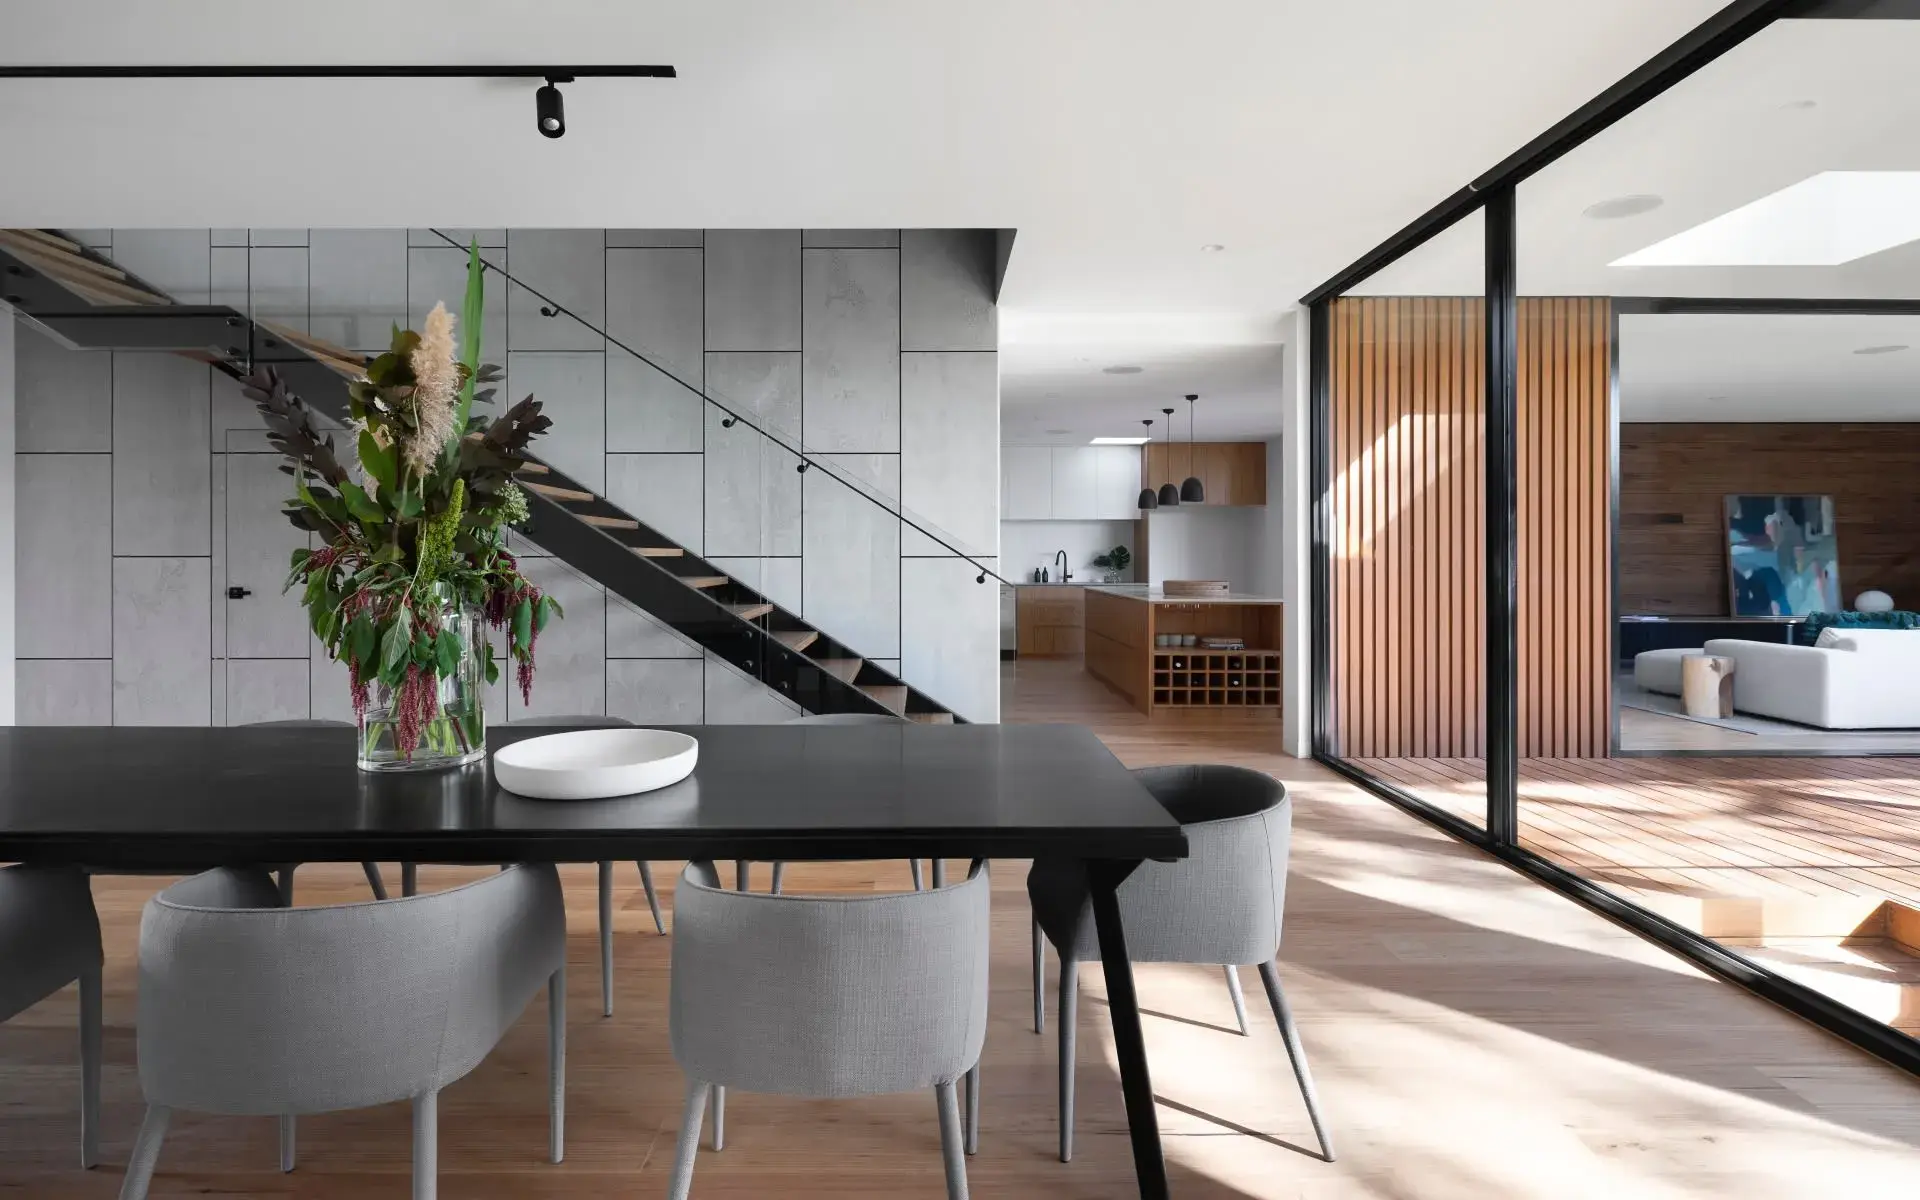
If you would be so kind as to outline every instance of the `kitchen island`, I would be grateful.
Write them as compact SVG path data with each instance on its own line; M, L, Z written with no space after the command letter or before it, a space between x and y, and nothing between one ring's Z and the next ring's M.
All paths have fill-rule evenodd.
M1204 597L1169 597L1156 587L1135 584L1086 587L1084 605L1085 669L1149 716L1168 709L1233 709L1277 718L1280 711L1283 602L1276 598L1238 593ZM1241 640L1245 648L1213 649L1197 643L1208 637ZM1180 641L1192 636L1196 645L1159 645L1159 637Z

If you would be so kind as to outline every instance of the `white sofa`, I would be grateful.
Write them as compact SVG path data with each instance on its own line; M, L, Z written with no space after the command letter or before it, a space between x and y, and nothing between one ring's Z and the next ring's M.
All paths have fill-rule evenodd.
M1703 653L1731 658L1737 663L1733 678L1735 710L1830 729L1920 728L1920 630L1854 629L1828 628L1812 647L1729 639L1708 640Z

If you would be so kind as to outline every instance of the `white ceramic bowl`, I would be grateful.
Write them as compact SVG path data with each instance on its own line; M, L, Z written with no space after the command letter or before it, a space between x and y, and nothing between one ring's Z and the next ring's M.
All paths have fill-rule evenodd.
M494 776L502 787L517 794L538 799L571 800L625 796L665 788L689 776L698 761L698 741L689 734L640 727L575 731L529 738L504 747L493 755Z

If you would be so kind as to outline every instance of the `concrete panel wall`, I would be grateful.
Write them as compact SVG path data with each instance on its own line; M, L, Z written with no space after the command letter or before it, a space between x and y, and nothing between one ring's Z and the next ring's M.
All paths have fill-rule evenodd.
M944 230L447 230L527 286L489 278L483 356L507 369L502 400L538 394L556 424L541 449L558 464L780 604L810 620L973 720L998 719L996 588L978 586L950 548L901 524L900 506L983 558L998 552L998 387L990 235ZM288 623L278 575L298 534L259 509L274 486L256 414L229 381L175 356L74 353L22 325L17 369L21 669L15 690L22 720L75 723L349 717L343 672ZM429 229L231 230L94 231L88 242L182 300L213 299L363 351L384 350L394 323L417 324L436 301L459 305L467 255ZM533 704L502 684L489 693L492 717L602 712L656 722L782 720L792 706L520 539L530 572L560 597L568 616L542 636ZM797 472L799 448L822 458L833 470Z

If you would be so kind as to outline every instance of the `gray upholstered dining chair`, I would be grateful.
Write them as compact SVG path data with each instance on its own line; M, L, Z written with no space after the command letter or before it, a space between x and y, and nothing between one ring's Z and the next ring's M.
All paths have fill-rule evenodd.
M7 1020L74 981L78 980L81 1078L81 1163L87 1169L98 1162L103 958L100 928L86 874L78 869L13 866L0 869L0 1021Z
M897 725L903 723L899 717L883 714L861 713L811 714L789 720L782 724L798 726L834 726ZM744 860L735 860L735 884L737 890L748 890L748 863ZM771 893L778 894L782 893L785 862L775 861L772 865ZM924 885L920 860L914 859L909 861L914 891L922 890ZM944 864L936 863L934 869L936 878L935 887L944 885Z
M1189 857L1171 863L1143 862L1117 891L1130 961L1227 965L1230 986L1238 993L1232 966L1257 964L1325 1160L1334 1160L1334 1147L1322 1120L1309 1068L1274 962L1280 945L1292 815L1291 801L1283 784L1261 772L1225 764L1143 768L1133 773L1181 824L1189 842ZM1059 1076L1060 1160L1069 1162L1072 1156L1078 963L1100 960L1084 864L1074 859L1036 859L1027 881L1035 918L1034 973L1036 1032L1043 1025L1043 961L1039 939L1042 932L1060 953ZM1236 995L1236 1007L1245 1033L1244 1010Z
M613 1016L613 952L612 931L613 861L600 861L598 865L598 912L602 978L603 1017ZM632 727L633 722L620 718L595 714L534 717L524 717L504 723L509 728L538 727L621 728ZM666 932L649 863L640 860L637 864L645 894L657 932L663 936Z
M977 861L967 879L951 887L917 892L855 897L778 896L725 890L711 862L693 862L683 871L675 892L676 921L670 981L670 1037L673 1053L689 1080L669 1196L684 1200L689 1193L705 1108L712 1099L715 1151L724 1144L725 1089L826 1098L888 1094L931 1088L935 1093L949 1200L968 1196L957 1083L978 1065L986 1028L990 915L989 871Z
M246 723L246 728L354 728L351 722L327 719L289 719ZM363 871L375 899L386 900L388 895L378 864L371 861L362 861ZM293 876L296 864L284 864L277 869L283 904L291 905L293 894Z
M511 867L466 886L423 896L326 907L283 908L271 878L259 868L219 868L176 884L149 901L142 916L139 953L138 1064L147 1111L129 1162L120 1200L145 1197L173 1110L281 1117L281 1169L293 1168L293 1121L297 1114L367 1107L410 1098L413 1106L413 1197L430 1200L437 1194L437 1094L478 1066L544 985L547 992L550 1046L550 1157L560 1162L564 1147L565 1020L565 910L557 873L551 865Z

